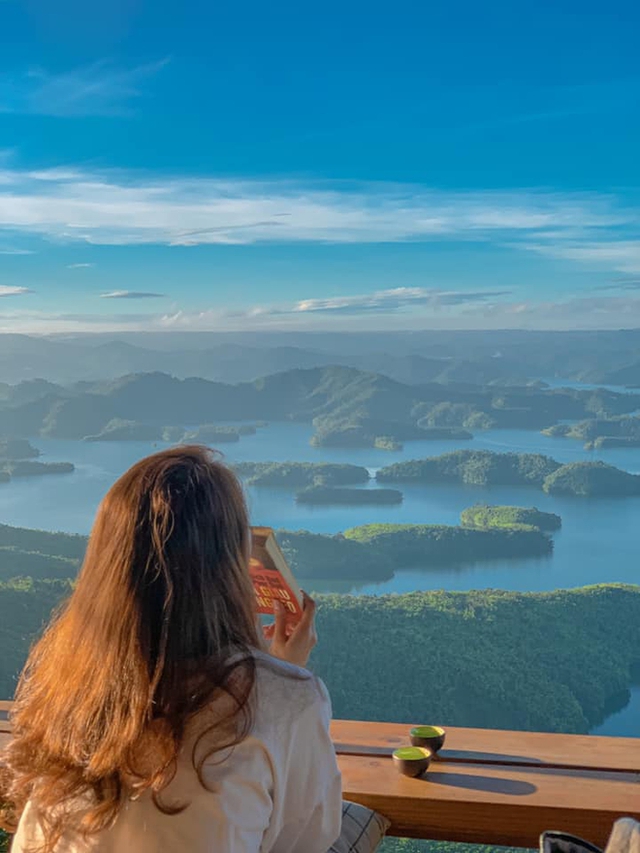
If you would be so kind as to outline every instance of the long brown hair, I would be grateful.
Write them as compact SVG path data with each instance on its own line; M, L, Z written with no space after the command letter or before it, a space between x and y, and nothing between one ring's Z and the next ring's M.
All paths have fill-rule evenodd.
M159 808L168 813L185 807L163 804L160 795L174 775L187 724L216 699L225 698L226 717L210 725L199 737L217 731L205 756L241 741L251 727L251 697L255 674L253 649L260 644L252 589L247 569L249 522L242 488L234 474L204 447L184 446L155 454L138 462L113 485L99 508L75 591L31 652L18 686L13 716L14 738L6 754L7 798L16 817L31 798L41 819L45 851L52 851L64 833L76 831L87 837L111 825L127 797L148 790ZM191 756L201 781L203 758L197 759L195 747ZM90 805L78 811L79 798Z

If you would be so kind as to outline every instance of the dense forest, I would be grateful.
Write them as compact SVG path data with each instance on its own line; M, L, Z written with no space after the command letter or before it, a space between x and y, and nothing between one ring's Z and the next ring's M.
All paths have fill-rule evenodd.
M489 590L460 593L429 592L377 597L319 596L318 631L321 639L313 655L313 667L328 683L337 717L531 730L586 732L606 717L612 698L624 696L640 668L640 586L603 585L568 591L523 594ZM31 642L57 602L69 592L69 582L22 579L0 584L0 639L4 652L0 666L0 696L9 698ZM400 660L410 667L410 677L398 677ZM625 625L624 632L612 630L612 625Z

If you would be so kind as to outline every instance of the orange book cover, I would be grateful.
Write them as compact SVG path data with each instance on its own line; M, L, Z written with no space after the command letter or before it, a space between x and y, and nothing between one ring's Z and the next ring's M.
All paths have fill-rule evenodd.
M297 620L302 615L303 599L301 591L277 543L273 529L268 527L252 527L252 550L249 568L256 596L258 613L273 615L274 611L273 607L274 599L279 599L286 609L291 618Z

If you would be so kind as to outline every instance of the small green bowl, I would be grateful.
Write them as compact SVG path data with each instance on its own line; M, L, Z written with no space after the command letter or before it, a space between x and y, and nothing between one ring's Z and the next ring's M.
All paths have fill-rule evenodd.
M438 726L418 726L410 729L410 736L412 745L418 747L427 747L434 755L441 749L445 741L446 733L444 729Z
M393 752L393 760L398 771L404 775L411 777L418 777L424 774L428 769L432 756L432 751L424 747L411 746L397 749Z

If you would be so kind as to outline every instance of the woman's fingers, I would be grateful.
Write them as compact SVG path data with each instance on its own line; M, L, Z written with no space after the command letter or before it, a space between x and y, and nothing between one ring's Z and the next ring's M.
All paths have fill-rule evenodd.
M273 635L274 639L277 643L286 643L288 637L286 608L278 600L274 600L274 615L275 619L274 624L274 631Z

